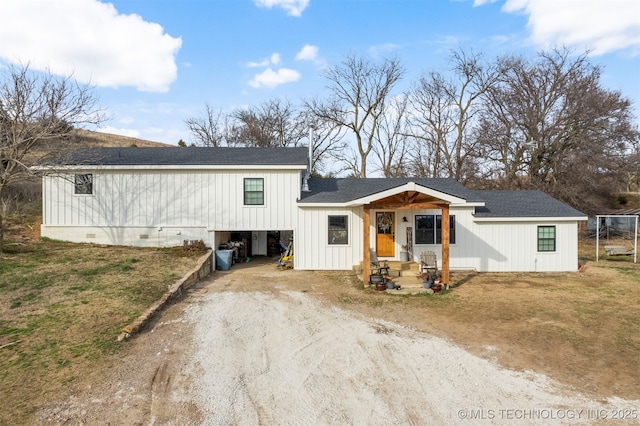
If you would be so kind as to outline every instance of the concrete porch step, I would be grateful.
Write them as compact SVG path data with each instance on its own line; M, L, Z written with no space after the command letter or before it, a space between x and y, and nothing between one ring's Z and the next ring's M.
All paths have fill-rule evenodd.
M413 277L417 276L419 269L419 263L410 261L387 261L387 265L389 266L389 275L393 277ZM362 264L353 266L354 271L359 275L363 274L362 273ZM385 262L380 262L383 264Z

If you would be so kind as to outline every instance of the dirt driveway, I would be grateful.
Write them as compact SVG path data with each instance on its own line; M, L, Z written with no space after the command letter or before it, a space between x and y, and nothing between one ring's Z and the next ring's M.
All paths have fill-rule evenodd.
M105 371L96 371L95 376L83 378L83 387L74 395L39 412L39 421L46 424L230 425L287 424L596 424L597 418L630 417L629 412L640 407L638 402L619 399L597 400L580 395L566 387L534 372L517 372L499 367L490 357L478 357L444 339L369 315L338 309L325 297L335 283L334 276L300 271L277 271L273 264L234 268L229 272L218 272L195 289L183 300L164 311L147 331L131 340L125 354Z

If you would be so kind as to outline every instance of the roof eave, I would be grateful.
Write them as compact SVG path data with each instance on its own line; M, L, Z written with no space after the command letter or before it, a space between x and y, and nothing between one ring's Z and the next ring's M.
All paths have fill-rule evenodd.
M496 216L480 217L474 216L474 222L565 222L586 221L588 216L560 216L552 217L554 216L536 217L516 217L508 216L510 217L502 216L503 217Z
M82 170L245 170L249 167L253 170L307 170L307 165L98 165L86 164L84 165L39 166L34 166L30 168L35 171L54 172Z

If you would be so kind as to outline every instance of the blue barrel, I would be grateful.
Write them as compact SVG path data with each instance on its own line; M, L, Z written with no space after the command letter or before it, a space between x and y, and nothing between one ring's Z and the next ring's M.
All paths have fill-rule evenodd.
M233 250L216 250L216 268L227 272L231 268L233 259Z

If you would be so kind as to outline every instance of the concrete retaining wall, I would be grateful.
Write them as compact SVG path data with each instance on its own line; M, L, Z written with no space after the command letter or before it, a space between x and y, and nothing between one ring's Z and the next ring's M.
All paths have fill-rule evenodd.
M166 304L178 297L186 290L210 274L214 267L213 258L213 251L210 250L199 259L196 267L185 275L182 279L173 284L165 294L134 321L122 329L122 333L118 337L118 342L128 338L133 334L137 333L148 323L155 313L162 310Z

